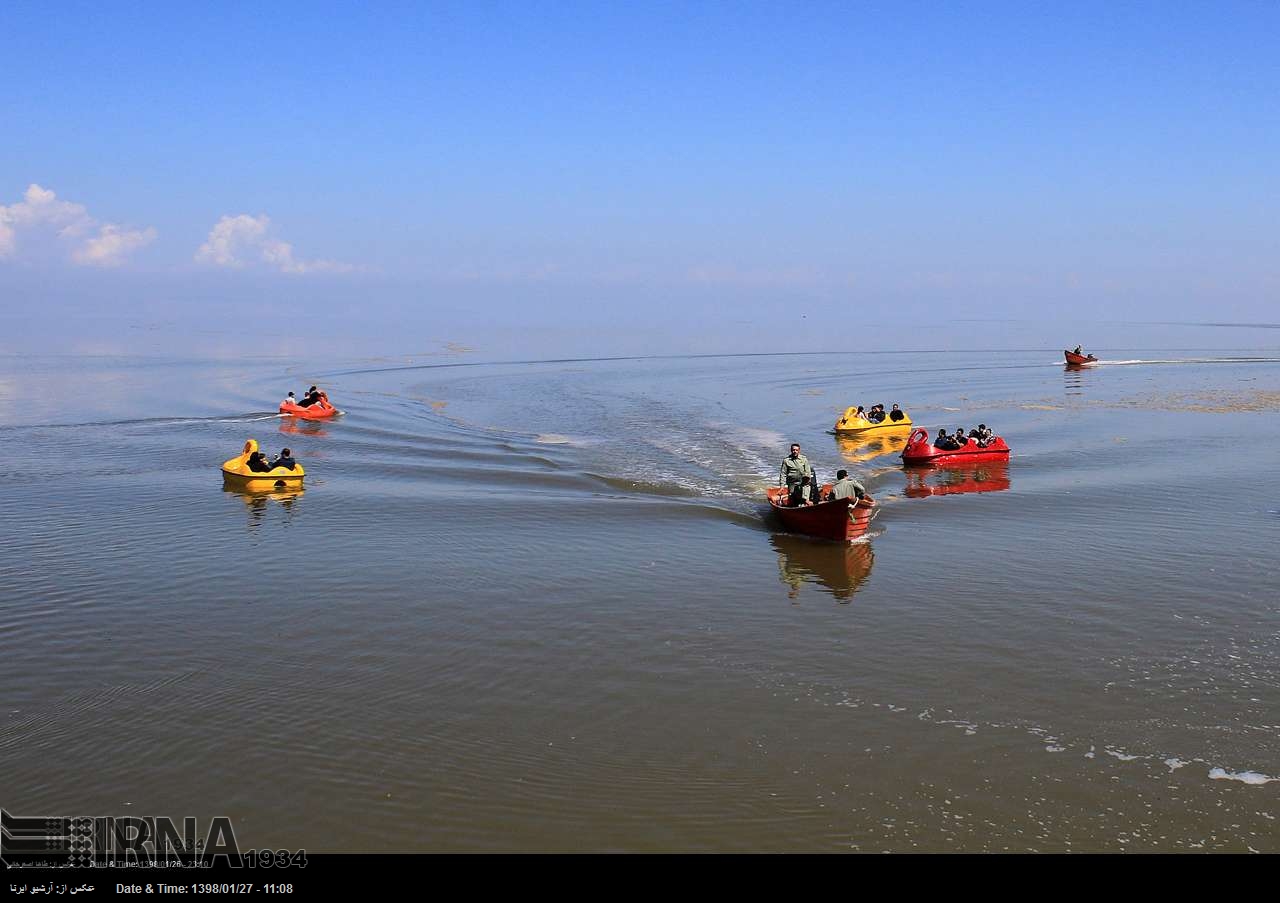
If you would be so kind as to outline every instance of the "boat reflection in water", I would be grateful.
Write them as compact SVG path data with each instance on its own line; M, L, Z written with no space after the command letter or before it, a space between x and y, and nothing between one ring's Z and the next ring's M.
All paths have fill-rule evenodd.
M847 463L858 464L886 455L899 454L905 448L911 429L908 427L897 432L883 433L870 437L845 436L835 435L835 441L842 457Z
M1069 395L1083 395L1090 379L1095 378L1096 371L1093 367L1085 366L1068 366L1064 370L1064 394Z
M909 498L920 498L941 495L1005 491L1009 489L1011 484L1008 470L1009 464L1006 459L987 459L976 462L945 463L913 468L905 470L907 480L904 495Z
M296 501L304 494L304 488L300 486L280 488L251 489L224 484L223 491L239 497L243 501L250 516L250 528L259 526L272 505L279 505L287 519L291 519Z
M322 423L310 420L304 420L286 416L282 421L279 427L279 432L283 434L314 436L324 437L329 433Z
M859 542L838 544L813 541L804 537L787 534L775 534L769 539L778 555L780 581L788 587L788 597L795 599L805 583L812 583L842 603L848 603L870 575L874 560L871 543Z

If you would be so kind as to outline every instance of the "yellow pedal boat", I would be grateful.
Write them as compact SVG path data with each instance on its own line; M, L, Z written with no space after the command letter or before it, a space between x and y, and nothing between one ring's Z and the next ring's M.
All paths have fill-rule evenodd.
M885 420L875 423L857 415L858 407L852 406L845 409L842 415L835 423L833 431L838 434L860 434L876 431L884 432L902 430L909 430L913 424L911 418L904 413L903 419L895 421L891 420L886 416Z
M239 488L256 489L274 489L301 486L305 473L301 464L297 464L293 469L278 467L266 472L253 471L249 469L248 462L251 455L260 449L255 439L247 439L241 454L223 463L221 469L225 483Z

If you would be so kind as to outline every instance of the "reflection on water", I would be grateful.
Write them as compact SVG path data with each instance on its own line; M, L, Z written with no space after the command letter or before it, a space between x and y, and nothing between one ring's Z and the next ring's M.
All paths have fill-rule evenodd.
M883 434L868 438L839 436L834 437L842 459L853 464L859 464L879 457L900 453L905 447L910 434L909 428L897 433Z
M1088 366L1075 366L1067 365L1064 369L1064 384L1065 394L1080 396L1085 394L1084 390L1088 382L1096 371L1096 367Z
M295 504L305 491L303 487L256 489L233 486L224 483L222 491L239 497L243 501L249 516L249 525L251 529L260 526L272 505L277 505L284 513L286 522L292 519Z
M923 498L928 496L1001 491L1010 489L1009 464L1008 460L991 460L979 463L969 462L935 464L924 468L918 467L907 470L904 494L909 498Z
M779 576L782 583L788 587L788 598L796 599L805 582L814 583L843 603L849 602L870 575L874 560L872 546L867 542L840 543L816 542L810 539L788 534L773 534L770 541L778 555Z
M312 436L324 436L328 434L327 430L318 422L293 418L284 418L279 427L279 432L283 434L298 434Z

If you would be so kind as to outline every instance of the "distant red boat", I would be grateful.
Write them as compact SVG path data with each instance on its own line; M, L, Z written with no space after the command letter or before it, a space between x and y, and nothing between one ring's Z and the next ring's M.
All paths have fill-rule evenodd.
M979 446L975 439L969 438L966 445L957 449L940 449L931 444L928 432L923 429L915 429L911 435L901 457L905 464L928 464L970 460L975 458L1008 456L1010 449L1002 438L997 436L985 447Z
M305 407L287 402L282 402L279 408L279 413L309 420L323 419L335 416L339 411L328 401L327 396L322 395L321 400Z
M1090 354L1086 356L1070 350L1064 350L1065 361L1067 365L1078 366L1094 363L1098 360L1094 355Z
M875 501L868 495L859 500L847 498L826 501L811 505L792 507L786 505L788 494L786 488L776 487L765 490L772 510L787 530L820 538L846 542L860 537L866 533L872 519L877 512ZM821 486L820 497L830 492L831 484Z

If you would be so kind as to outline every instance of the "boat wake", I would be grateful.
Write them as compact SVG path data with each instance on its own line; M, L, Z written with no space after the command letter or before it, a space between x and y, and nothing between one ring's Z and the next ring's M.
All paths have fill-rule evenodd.
M247 414L230 416L222 415L203 417L160 417L102 421L6 425L0 426L0 431L20 429L69 429L92 427L156 427L224 423L249 423L274 420L282 416L276 413L252 412Z
M1127 366L1150 365L1203 364L1276 363L1280 363L1280 358L1268 357L1206 357L1204 358L1165 359L1142 359L1110 360L1100 359L1090 366Z

